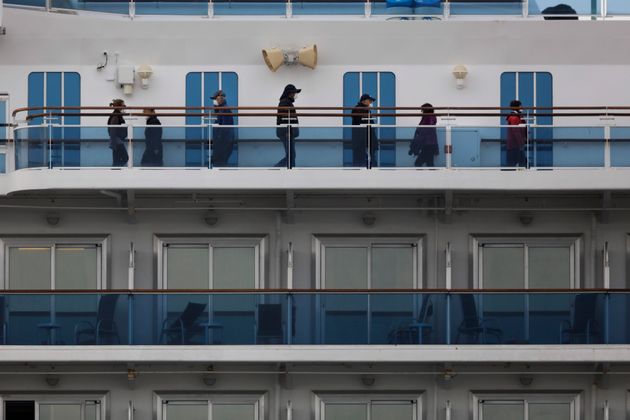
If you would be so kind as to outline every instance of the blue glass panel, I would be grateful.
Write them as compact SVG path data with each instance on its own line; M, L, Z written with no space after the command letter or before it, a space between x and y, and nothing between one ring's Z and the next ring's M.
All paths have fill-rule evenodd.
M522 5L522 1L518 0L513 1L499 2L494 2L490 1L486 2L452 2L450 8L450 13L453 15L521 15L523 11Z
M63 156L64 166L80 166L80 128L64 127L62 135L63 141L61 145ZM81 106L80 74L74 72L67 72L63 74L63 105L67 107ZM64 116L62 122L66 125L80 125L80 116Z
M331 2L315 2L313 3L305 1L292 2L293 7L292 8L293 14L298 15L327 15L331 14L338 15L363 15L365 12L365 2L360 2L350 3L330 1Z
M177 1L135 1L135 12L139 15L177 15L200 16L208 15L208 0L202 0L196 1L192 0L179 2Z
M228 106L237 107L239 104L238 75L236 72L221 72L221 89L225 92ZM227 162L227 166L238 166L238 144L236 141ZM239 121L239 117L234 117L234 124L238 125Z
M511 100L517 99L516 78L516 72L505 72L501 74L500 83L500 106L503 108L509 108ZM505 145L501 143L492 145L494 150L498 145L500 154L499 159L500 164L495 166L506 166L506 160ZM498 139L507 139L507 128L502 128ZM506 118L507 117L503 116L499 118L499 125L507 125ZM506 110L504 112L506 115L510 112ZM488 165L492 167L496 165Z
M28 77L28 98L27 102L29 108L44 107L44 79L45 73L41 72L31 72ZM34 118L28 122L31 125L42 124L43 119L39 117L40 118ZM30 115L43 113L43 110L33 110L28 113Z
M552 77L551 73L544 72L535 73L536 81L536 107L553 107L553 92ZM553 166L553 148L544 148L544 145L536 145L536 160L535 165L538 167ZM537 137L549 138L551 135L551 129L547 128L534 128L534 136ZM534 121L538 125L553 125L553 117L549 116L537 116ZM548 110L538 110L537 113L549 113L553 111L550 109Z
M444 147L446 139L446 131L444 127L415 126L413 127L395 127L395 167L445 167L445 162ZM432 130L437 138L437 146L433 147L429 146L423 147L416 150L414 145L414 153L419 152L416 154L410 154L411 146L417 133L419 140L433 137ZM433 165L430 165L432 157Z
M611 143L610 147L611 161L611 166L621 166L625 167L630 166L630 127L611 127L610 131L611 135Z
M0 153L0 174L2 174L6 173L6 156L4 153Z
M607 13L610 15L626 15L630 14L630 4L625 0L607 0Z
M533 14L542 13L546 8L556 6L560 4L564 4L569 6L579 15L596 15L600 13L600 2L597 0L565 0L561 1L555 0L537 0L534 2L536 7L530 3L530 13Z
M395 128L388 128L380 127L378 130L378 165L382 167L392 167L396 166L396 132ZM378 74L380 78L379 95L379 107L396 107L396 79L394 73L390 72L382 72ZM380 125L396 125L396 117L380 117ZM389 111L385 110L381 113L392 113L393 109Z
M186 125L199 125L199 128L193 127L186 127L186 139L191 141L185 144L185 152L186 166L197 167L208 167L208 147L205 141L204 130L201 126L203 121L201 116L186 116ZM202 73L198 72L189 72L186 77L186 107L201 107L203 103L202 94Z
M246 2L232 1L215 2L214 7L214 15L284 15L286 12L286 1L275 0L277 1Z
M528 141L533 145L536 151L553 148L553 167L603 167L605 150L604 131L604 127L554 127L553 129L535 132L530 132ZM535 167L537 161L535 154L529 164ZM546 137L550 132L553 137Z
M91 0L51 0L51 7L61 9L82 10L105 13L128 14L129 12L129 1L119 0L109 0L105 1Z
M354 107L361 95L360 88L360 72L348 72L344 74L343 83L343 107L348 108ZM352 166L353 162L352 155L352 147L351 143L352 135L352 128L346 127L343 131L343 138L348 141L344 144L343 161L344 166ZM343 117L343 126L351 126L351 117ZM344 114L352 114L352 109L344 110Z
M10 4L22 6L43 7L45 7L45 0L6 0L2 3L6 4Z

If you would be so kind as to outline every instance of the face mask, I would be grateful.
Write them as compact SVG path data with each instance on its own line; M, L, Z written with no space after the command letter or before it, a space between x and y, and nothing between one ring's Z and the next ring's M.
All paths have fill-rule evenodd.
M295 100L298 98L298 94L296 93L293 98Z
M215 106L219 106L219 104L218 100L214 99L213 101L213 105Z

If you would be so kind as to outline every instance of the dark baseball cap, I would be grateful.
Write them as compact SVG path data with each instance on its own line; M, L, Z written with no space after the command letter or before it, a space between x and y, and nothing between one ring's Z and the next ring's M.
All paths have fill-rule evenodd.
M286 93L293 93L291 92L300 93L301 91L301 89L296 88L296 86L292 84L289 84L285 86L284 91Z
M360 97L360 101L363 101L368 99L372 101L373 102L377 101L376 100L374 97L370 96L370 94L365 93Z
M225 92L221 90L217 90L211 97L211 99L216 99L218 97L226 97Z

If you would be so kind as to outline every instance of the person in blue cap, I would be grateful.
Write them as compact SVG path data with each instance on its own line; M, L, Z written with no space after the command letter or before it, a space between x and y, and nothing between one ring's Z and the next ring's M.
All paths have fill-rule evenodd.
M233 151L234 145L234 121L232 111L226 107L228 106L224 91L218 90L212 96L214 110L213 115L214 118L212 132L212 167L224 167L228 165L228 161Z
M360 97L359 101L352 110L352 125L361 127L352 128L352 146L353 166L358 167L367 167L367 159L368 141L370 150L371 166L377 166L376 159L376 153L378 142L376 131L372 126L376 121L370 116L370 108L376 100L369 94L365 93Z
M292 84L285 85L285 87L278 104L277 124L276 135L283 143L285 151L285 157L274 166L279 167L286 167L291 168L295 166L295 140L299 135L298 119L294 107L294 102L301 90L297 88Z

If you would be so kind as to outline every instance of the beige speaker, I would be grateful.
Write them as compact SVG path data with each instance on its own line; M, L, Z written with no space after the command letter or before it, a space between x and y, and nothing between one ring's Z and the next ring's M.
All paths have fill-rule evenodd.
M262 52L264 60L269 69L274 73L279 67L283 65L285 60L284 53L281 49L277 48L272 48L270 49L263 49Z
M315 69L317 65L317 48L316 44L311 46L305 47L299 50L298 55L298 62L302 65L311 69Z

